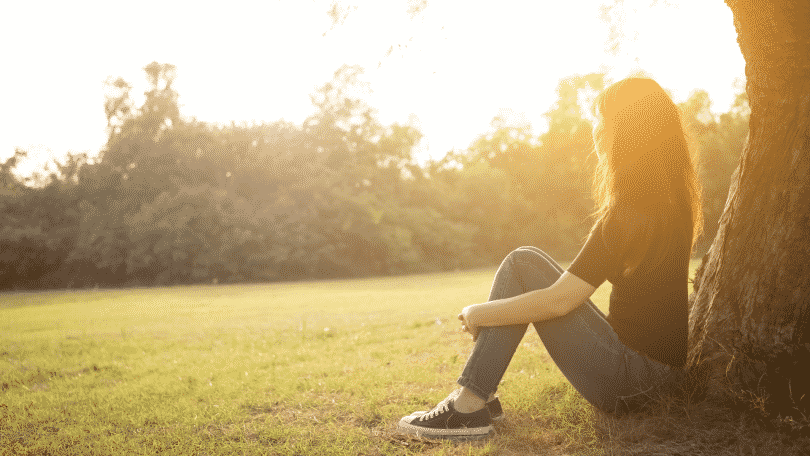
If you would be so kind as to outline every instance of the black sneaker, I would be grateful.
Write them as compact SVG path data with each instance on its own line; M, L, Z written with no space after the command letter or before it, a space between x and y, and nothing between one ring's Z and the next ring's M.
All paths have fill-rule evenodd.
M486 403L486 406L489 410L492 422L498 422L504 419L504 413L500 402L498 397L496 397L491 401ZM450 400L457 396L461 389L457 389L450 394L447 398L442 401L442 403ZM429 412L425 411L418 411L413 413L409 416L415 416L422 415Z
M474 440L486 438L494 430L488 407L472 413L460 413L454 409L454 400L446 400L441 402L430 412L420 415L410 415L402 418L398 424L398 430L403 433L414 435L418 437L440 439L465 440Z
M497 397L491 401L486 403L486 406L490 413L492 421L500 421L504 419L504 413L500 402Z

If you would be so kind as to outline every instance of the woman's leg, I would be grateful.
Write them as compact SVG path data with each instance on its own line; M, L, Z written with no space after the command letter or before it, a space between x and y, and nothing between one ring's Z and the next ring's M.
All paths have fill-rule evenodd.
M494 393L527 329L528 323L495 327L485 327L480 329L476 343L461 375L457 383L468 389L484 400ZM514 296L536 289L545 288L553 284L562 273L559 265L546 259L544 254L539 253L532 248L522 247L508 254L501 264L495 276L489 297L490 301Z
M623 402L634 402L651 394L655 386L663 383L670 373L667 367L640 355L622 344L602 313L590 300L564 316L534 324L550 356L573 386L592 404L605 411L613 411ZM482 328L472 353L458 382L484 400L495 391L526 330L527 324ZM547 287L554 283L564 270L540 249L522 247L510 253L498 269L490 296L490 300L514 296L528 291Z
M529 250L537 253L544 258L549 265L559 272L559 276L557 278L562 275L566 271L550 256L540 249L536 247L530 246L519 247L518 251L519 250ZM590 299L586 300L586 304L590 305L592 309L600 315L603 319L606 318L605 314L597 307L593 303Z

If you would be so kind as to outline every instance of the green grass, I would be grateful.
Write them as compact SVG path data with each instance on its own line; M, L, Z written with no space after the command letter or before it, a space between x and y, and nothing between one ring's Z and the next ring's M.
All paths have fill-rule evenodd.
M473 271L372 279L253 285L196 286L147 289L45 292L0 295L0 454L415 454L618 454L652 448L662 454L676 454L688 446L687 454L715 454L717 437L737 432L736 443L725 441L732 454L752 440L738 423L725 420L722 428L708 426L697 417L715 413L692 405L669 404L656 413L617 418L598 413L569 386L532 330L516 354L499 391L507 417L491 440L459 444L414 439L397 435L394 427L401 416L432 407L452 389L472 346L468 335L460 332L456 316L463 306L486 300L495 269ZM605 284L593 296L594 303L606 310L611 285Z

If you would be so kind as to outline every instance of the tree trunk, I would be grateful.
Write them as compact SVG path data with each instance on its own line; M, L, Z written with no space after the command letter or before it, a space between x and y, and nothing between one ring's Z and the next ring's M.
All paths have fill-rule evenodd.
M747 90L751 109L749 135L741 155L741 162L733 175L725 207L715 239L695 276L695 291L690 297L690 340L688 364L692 371L709 372L709 392L730 392L738 399L749 401L769 416L792 414L794 418L810 411L810 0L726 0L733 13L739 44L746 63Z

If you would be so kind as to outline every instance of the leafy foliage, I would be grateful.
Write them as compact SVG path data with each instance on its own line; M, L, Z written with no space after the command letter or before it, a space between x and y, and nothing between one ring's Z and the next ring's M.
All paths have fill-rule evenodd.
M379 123L375 110L363 101L362 68L344 65L310 97L316 111L299 126L288 122L215 125L183 117L179 109L175 66L153 62L143 68L149 85L141 106L135 106L129 84L120 78L107 80L105 107L108 141L97 159L72 154L37 182L22 180L12 172L26 152L18 152L0 166L0 288L9 289L268 281L394 274L466 268L497 264L507 252L521 245L537 245L558 258L572 258L590 227L586 218L593 209L589 191L593 154L590 122L583 117L582 93L602 90L605 81L600 73L566 78L558 86L556 103L546 114L549 130L534 136L529 124L514 124L499 116L493 119L490 131L478 137L466 150L449 152L442 159L418 163L412 153L422 133L411 125ZM742 93L733 111L715 117L705 92L697 92L682 106L705 161L703 175L708 221L716 224L747 127L747 101Z
M748 121L750 113L747 94L742 90L736 95L735 100L729 112L717 115L711 111L711 101L707 92L701 90L693 92L688 100L680 105L684 118L684 124L694 144L698 148L700 159L700 174L704 198L704 236L698 241L697 250L704 251L708 249L715 235L725 205L732 174L739 164L740 155L748 134Z

